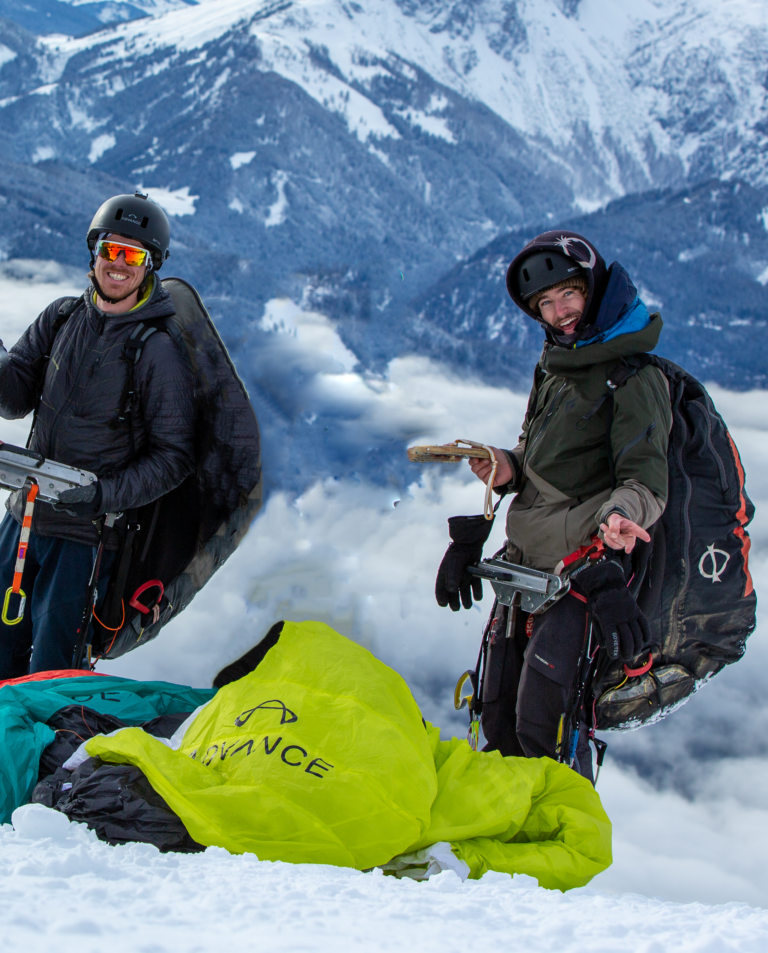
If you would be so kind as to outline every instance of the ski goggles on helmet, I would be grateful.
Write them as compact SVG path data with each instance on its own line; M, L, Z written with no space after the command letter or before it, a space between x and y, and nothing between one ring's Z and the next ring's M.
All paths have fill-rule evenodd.
M150 254L147 249L106 240L99 240L96 245L97 254L102 258L109 262L115 262L121 251L124 253L125 262L128 266L137 267L150 264L149 259Z

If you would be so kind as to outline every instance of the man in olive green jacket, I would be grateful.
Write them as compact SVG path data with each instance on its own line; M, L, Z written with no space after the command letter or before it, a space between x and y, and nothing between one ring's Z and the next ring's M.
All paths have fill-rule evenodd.
M549 572L562 572L564 561L599 538L617 554L651 542L647 531L663 514L667 495L667 448L672 419L667 379L657 367L645 365L616 390L608 382L622 359L653 350L663 325L659 314L649 314L624 268L617 262L608 267L590 241L572 232L557 231L540 234L519 253L508 268L507 288L516 305L545 328L546 339L517 447L494 452L499 464L494 483L496 491L515 494L507 514L507 560ZM584 560L574 560L571 593L539 617L519 613L516 628L506 639L506 607L493 622L483 695L482 722L488 746L506 755L559 756L564 718L571 704L585 637L587 602L589 598L597 634L610 657L632 663L648 656L650 628L629 594L621 561L582 565ZM437 602L458 611L460 599L468 609L481 584L465 570L479 559L489 530L475 517L454 517L450 522L452 542L437 576ZM588 717L585 711L575 768L591 778ZM471 459L470 464L476 475L486 483L492 470L489 460Z

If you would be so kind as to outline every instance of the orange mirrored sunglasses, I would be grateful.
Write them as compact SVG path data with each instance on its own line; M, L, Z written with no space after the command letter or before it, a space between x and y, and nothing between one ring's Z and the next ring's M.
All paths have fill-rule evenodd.
M124 252L125 263L130 266L137 267L147 264L149 253L146 249L105 240L102 240L97 243L97 254L108 262L115 262L121 251Z

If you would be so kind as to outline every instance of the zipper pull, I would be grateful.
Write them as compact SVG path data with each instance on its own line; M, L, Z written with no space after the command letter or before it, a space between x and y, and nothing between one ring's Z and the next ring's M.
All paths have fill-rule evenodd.
M646 432L647 440L649 444L652 442L652 433L656 426L654 421L648 428Z

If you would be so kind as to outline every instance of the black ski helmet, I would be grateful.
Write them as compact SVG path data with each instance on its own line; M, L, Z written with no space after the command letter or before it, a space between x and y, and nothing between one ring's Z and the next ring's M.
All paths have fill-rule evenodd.
M538 312L531 309L528 303L532 295L536 294L533 279L541 273L548 276L539 291L577 274L583 276L588 284L585 308L577 330L580 339L593 334L592 327L597 317L608 282L608 270L604 260L593 244L584 236L568 230L551 230L535 237L515 256L508 269L506 279L508 293L518 308L545 328L549 343L558 344L557 337ZM534 260L538 263L534 269L528 268L528 263ZM528 280L522 273L524 268L528 269ZM518 275L522 278L523 288L518 283ZM575 266L576 270L572 272L564 270ZM548 258L553 266L550 271Z
M88 249L93 254L99 235L105 232L117 234L140 241L150 252L154 270L159 270L169 254L170 232L170 224L164 211L144 193L137 191L133 195L125 194L114 196L103 203L94 216L88 229L87 238Z
M583 271L577 261L560 253L549 250L533 252L521 260L516 260L515 267L508 270L507 284L514 283L515 289L522 300L527 301L534 295Z

